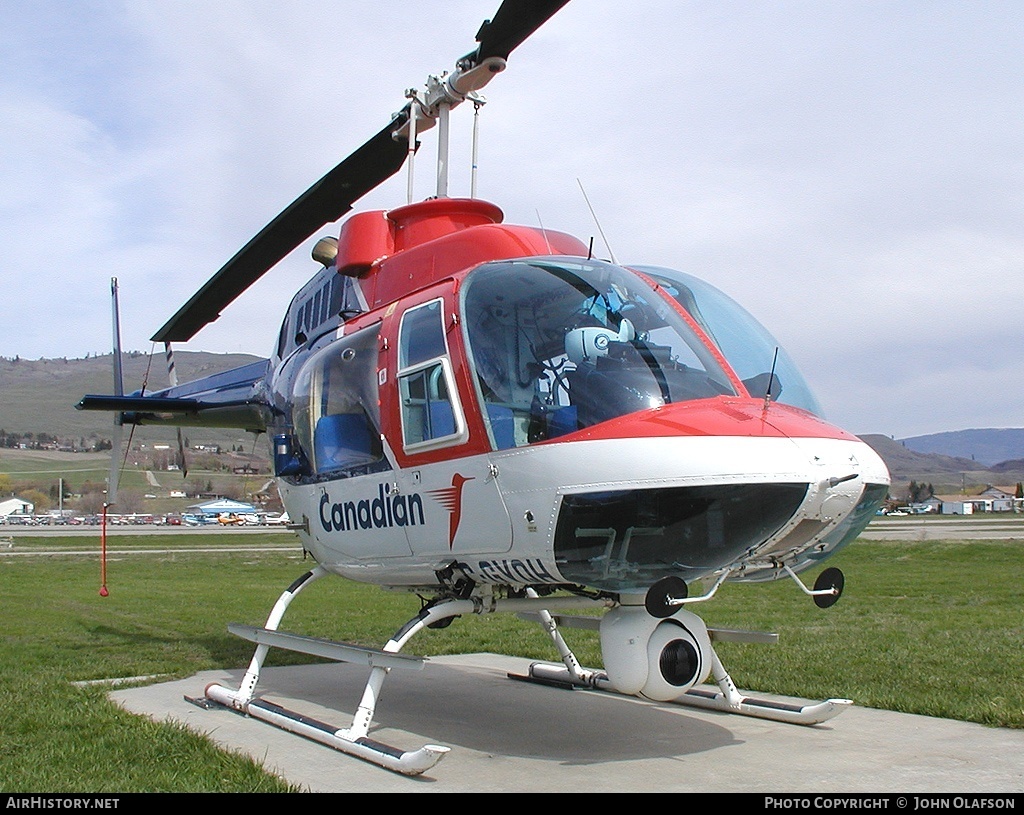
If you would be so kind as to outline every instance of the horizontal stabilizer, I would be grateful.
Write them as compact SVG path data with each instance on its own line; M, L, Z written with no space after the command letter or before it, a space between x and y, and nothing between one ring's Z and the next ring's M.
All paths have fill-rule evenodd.
M269 405L265 393L265 383L268 367L267 360L229 370L150 394L139 392L126 395L85 395L75 406L78 410L106 411L120 414L122 423L141 425L173 425L191 427L222 427L237 428L255 432L265 432L270 415Z
M194 399L178 398L164 398L145 396L137 396L86 395L74 406L80 410L114 411L131 412L162 412L186 414L192 414L198 412L202 403Z

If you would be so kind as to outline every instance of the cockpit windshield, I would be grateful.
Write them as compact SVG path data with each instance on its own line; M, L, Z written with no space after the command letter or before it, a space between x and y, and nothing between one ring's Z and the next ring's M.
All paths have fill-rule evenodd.
M637 275L622 268L598 261L534 258L529 260L489 263L477 268L468 278L462 292L462 312L470 358L495 447L507 448L550 439L627 413L668 404L723 395L736 395L736 391L713 351L667 301Z
M751 396L760 397L770 393L772 400L804 409L823 418L822 410L795 364L770 333L749 313L721 291L696 277L679 271L657 267L636 266L631 267L651 277L687 311L716 345L743 383Z

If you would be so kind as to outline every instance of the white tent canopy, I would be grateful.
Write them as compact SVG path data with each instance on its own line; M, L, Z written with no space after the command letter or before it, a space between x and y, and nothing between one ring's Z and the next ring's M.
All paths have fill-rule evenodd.
M257 512L257 510L253 505L237 501L231 499L221 498L189 506L186 511L192 513L217 516L224 513L248 514Z

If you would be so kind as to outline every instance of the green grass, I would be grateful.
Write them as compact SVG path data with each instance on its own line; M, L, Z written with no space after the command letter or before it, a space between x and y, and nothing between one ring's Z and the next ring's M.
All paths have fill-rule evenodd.
M758 589L735 587L709 604L706 615L709 624L740 626L752 622L780 633L779 645L768 648L722 644L718 652L738 683L792 695L849 697L860 705L1017 728L1024 727L1024 619L1021 615L1020 569L1024 563L1024 544L1017 542L859 542L828 562L843 569L848 579L841 601L823 612L783 582Z
M110 474L109 453L103 454L90 453L68 454L32 450L2 449L0 453L0 473L8 475L15 488L26 483L38 485L51 484L55 487L62 478L65 490L78 493L84 483L103 484ZM148 488L148 482L144 470L129 466L123 470L119 484L123 487L142 490Z
M110 474L110 453L69 453L39 450L6 449L0 449L0 475L6 476L16 494L31 485L48 492L62 481L66 493L80 493L86 484L104 484ZM227 467L240 462L230 460L226 455L197 457L191 456L187 476L180 471L153 470L145 455L130 454L120 471L119 489L166 496L169 490L191 489L195 483L210 484L212 491L246 493L258 488L269 478L265 475L234 473L226 469L209 470L197 465L203 461L220 461ZM163 499L147 503L144 512L180 511L198 499ZM153 472L160 486L155 488L149 481L147 469ZM264 453L264 446L257 445L256 452ZM245 450L253 450L251 443Z
M226 633L229 621L261 625L280 592L312 564L296 552L114 555L107 565L108 597L99 597L100 573L96 555L0 559L0 792L289 791L289 786L245 757L216 750L208 740L177 727L128 714L107 700L105 686L77 686L76 681L138 676L185 677L202 670L246 665L252 646ZM778 646L723 644L717 650L739 687L813 698L848 697L858 704L1014 728L1024 728L1024 625L1020 611L1019 571L1024 557L1024 544L1012 542L860 542L828 561L847 572L846 592L836 607L820 611L791 581L754 585L726 584L710 602L692 608L714 626L777 631ZM417 597L328 578L311 586L291 604L284 629L379 647L420 607ZM555 660L557 655L541 629L505 614L460 619L447 629L424 631L406 649L422 655L487 651ZM209 536L119 536L108 538L109 549L236 543L295 544L289 533L242 536L220 531ZM584 665L600 665L596 634L571 630L567 635ZM16 548L90 546L98 552L97 538L17 538ZM267 665L300 664L309 657L272 650Z

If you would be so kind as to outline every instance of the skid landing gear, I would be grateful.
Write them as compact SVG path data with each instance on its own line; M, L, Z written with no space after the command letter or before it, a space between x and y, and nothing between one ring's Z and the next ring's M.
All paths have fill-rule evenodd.
M814 725L822 723L836 716L852 705L852 701L847 699L832 699L816 702L784 702L744 695L738 691L723 669L721 675L716 676L718 691L706 685L690 689L671 702L677 704L793 724ZM566 687L579 687L611 692L616 692L605 673L594 670L585 682L581 682L563 666L547 663L534 663L530 665L528 676L509 675L513 678Z
M239 687L235 689L213 684L206 687L204 698L185 698L203 708L222 706L248 715L398 773L411 776L420 775L435 766L450 751L449 747L432 744L408 752L369 738L369 732L384 679L394 669L421 670L426 659L399 653L412 636L427 627L439 627L458 615L537 611L544 606L575 609L608 606L610 601L579 597L566 597L542 602L534 597L502 599L488 596L475 596L469 599L446 599L426 606L410 620L379 650L276 630L285 612L298 593L328 573L318 565L298 579L280 596L263 628L230 624L230 632L256 643L257 647ZM350 727L342 728L316 720L256 697L256 688L263 663L271 646L369 667L370 674Z
M715 629L707 629L710 660L710 674L717 686L699 685L689 688L670 699L662 699L672 703L800 725L814 725L827 721L850 707L853 701L846 699L830 699L822 701L779 701L743 694L737 688L711 644L726 641L740 642L775 643L778 636L769 633ZM543 610L538 614L524 614L520 615L540 622L550 636L562 659L562 665L540 662L531 664L527 676L509 674L511 678L570 688L583 688L622 693L605 671L583 668L561 635L559 626L600 630L600 620L596 618L552 614ZM669 615L660 612L656 616L663 619ZM630 692L626 695L644 695Z
M406 636L395 635L380 651L356 646L276 631L288 606L301 590L327 573L317 566L291 585L279 598L263 628L231 625L230 632L257 643L257 647L239 688L233 689L217 684L207 686L204 699L195 701L205 706L215 703L262 720L268 723L404 775L419 775L433 767L449 752L450 748L430 743L414 751L405 751L367 737L383 679L391 669L422 669L424 660L397 653L404 643L419 627L406 625ZM337 660L370 666L370 674L359 706L349 727L339 728L256 698L255 691L264 660L272 646Z
M650 598L644 606L622 606L617 599L600 596L540 596L530 588L520 597L501 597L489 592L441 597L427 604L379 650L277 630L289 604L303 589L328 573L319 565L295 581L278 598L263 628L233 624L228 631L257 644L255 651L238 689L214 683L206 687L204 697L188 700L204 708L221 707L240 712L400 774L418 776L435 766L451 749L434 743L407 752L369 737L371 725L384 680L391 670L422 670L426 659L400 653L405 644L422 629L441 627L460 615L512 612L541 622L557 649L563 664L532 663L527 676L509 677L572 688L587 688L809 726L828 720L853 703L839 698L815 703L786 703L744 695L738 691L711 645L713 641L775 642L775 634L708 629L698 617ZM370 672L350 727L337 727L256 697L256 688L265 659L271 646L368 667ZM657 667L645 675L658 677L655 683L628 685L634 678L617 673L615 681L605 671L583 668L559 632L559 626L589 628L601 631L605 666L614 653L605 646L625 643L629 649L642 637L657 645L643 648ZM604 617L566 616L554 610L604 609ZM839 594L836 586L816 587L815 596ZM710 674L718 688L699 684ZM632 656L624 674L635 673ZM601 625L610 622L609 643Z

